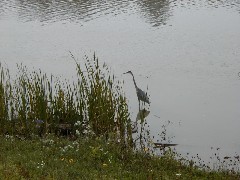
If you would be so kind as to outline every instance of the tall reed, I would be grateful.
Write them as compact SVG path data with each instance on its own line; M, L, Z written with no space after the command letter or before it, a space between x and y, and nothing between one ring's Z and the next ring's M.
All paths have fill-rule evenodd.
M12 111L12 106L11 108L12 102L12 98L11 100L12 95L11 91L12 87L10 83L10 77L9 70L4 68L0 62L0 71L1 75L0 80L0 126L0 133L4 133L6 128L7 130L11 124L7 123L9 121L9 117Z
M112 134L118 136L122 140L127 140L131 142L132 133L130 127L130 121L127 103L122 90L122 85L120 81L115 82L115 77L111 73L109 69L106 64L100 65L98 59L94 53L93 60L86 57L86 61L83 67L77 62L73 55L71 56L75 61L77 65L77 73L79 81L78 88L81 99L80 103L84 108L85 112L84 116L87 120L88 124L97 136L102 135L107 135Z

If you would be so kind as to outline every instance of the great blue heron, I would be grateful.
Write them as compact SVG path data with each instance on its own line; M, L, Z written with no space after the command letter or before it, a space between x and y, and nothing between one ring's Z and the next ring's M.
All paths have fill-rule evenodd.
M139 103L139 109L140 107L140 101L142 101L146 103L150 104L149 98L148 97L146 93L139 88L137 87L135 79L133 73L130 71L127 72L123 74L127 74L128 73L132 75L134 84L135 86L138 99Z

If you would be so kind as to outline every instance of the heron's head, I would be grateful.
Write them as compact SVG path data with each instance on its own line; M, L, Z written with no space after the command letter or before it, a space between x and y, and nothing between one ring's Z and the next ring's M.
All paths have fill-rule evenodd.
M132 72L130 71L128 71L122 74L127 74L128 73L132 74Z

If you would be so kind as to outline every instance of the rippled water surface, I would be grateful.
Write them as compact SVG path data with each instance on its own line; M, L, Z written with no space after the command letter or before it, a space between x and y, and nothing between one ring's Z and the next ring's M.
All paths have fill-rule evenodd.
M211 153L211 147L220 147L223 156L228 155L240 154L240 78L237 74L240 70L240 0L234 0L174 0L131 0L127 1L105 0L64 0L60 1L40 0L0 0L0 61L5 63L11 68L15 67L16 63L22 62L30 67L39 67L47 72L68 77L74 76L74 64L68 52L69 50L80 59L86 54L91 56L95 52L102 62L108 63L119 78L125 80L127 94L131 108L132 118L136 117L138 106L137 99L131 77L122 73L132 69L135 76L138 86L150 93L151 102L150 113L148 120L153 133L157 133L168 120L172 122L168 130L169 136L175 136L172 141L179 144L178 148L180 152L198 153L203 157L209 157Z

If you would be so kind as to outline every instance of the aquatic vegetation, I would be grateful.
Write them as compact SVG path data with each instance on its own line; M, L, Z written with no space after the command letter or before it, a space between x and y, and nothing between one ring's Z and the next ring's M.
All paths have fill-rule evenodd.
M0 80L0 125L1 123L0 129L0 133L4 133L5 129L8 128L9 128L9 124L7 123L9 120L12 113L11 114L12 110L13 107L11 107L13 99L11 98L12 96L12 87L9 80L10 78L10 76L9 71L4 69L0 63L0 71L1 75Z
M69 134L74 135L76 131L78 135L104 136L108 138L110 134L121 140L124 144L125 141L131 144L132 138L131 128L128 107L122 89L122 82L116 81L106 64L100 65L98 58L94 55L92 59L85 57L85 61L83 65L78 62L72 54L71 55L76 64L77 82L66 80L62 81L52 75L48 76L40 70L29 71L23 64L18 65L18 75L16 79L11 80L9 70L1 66L0 97L0 120L1 128L0 130L2 134L18 134L26 137L35 134L43 135L50 132L67 130Z
M84 108L83 119L87 119L87 125L90 126L93 131L97 136L102 135L108 136L110 133L114 132L119 135L122 140L129 138L131 139L131 131L127 131L130 127L130 122L127 103L126 104L126 99L123 95L122 89L122 85L120 81L114 82L114 75L111 75L108 67L104 63L101 67L95 53L92 61L86 57L86 62L84 67L77 63L77 72L79 79L82 79L78 83L78 91L80 98L81 106L85 107ZM72 54L72 58L77 62L73 55Z

